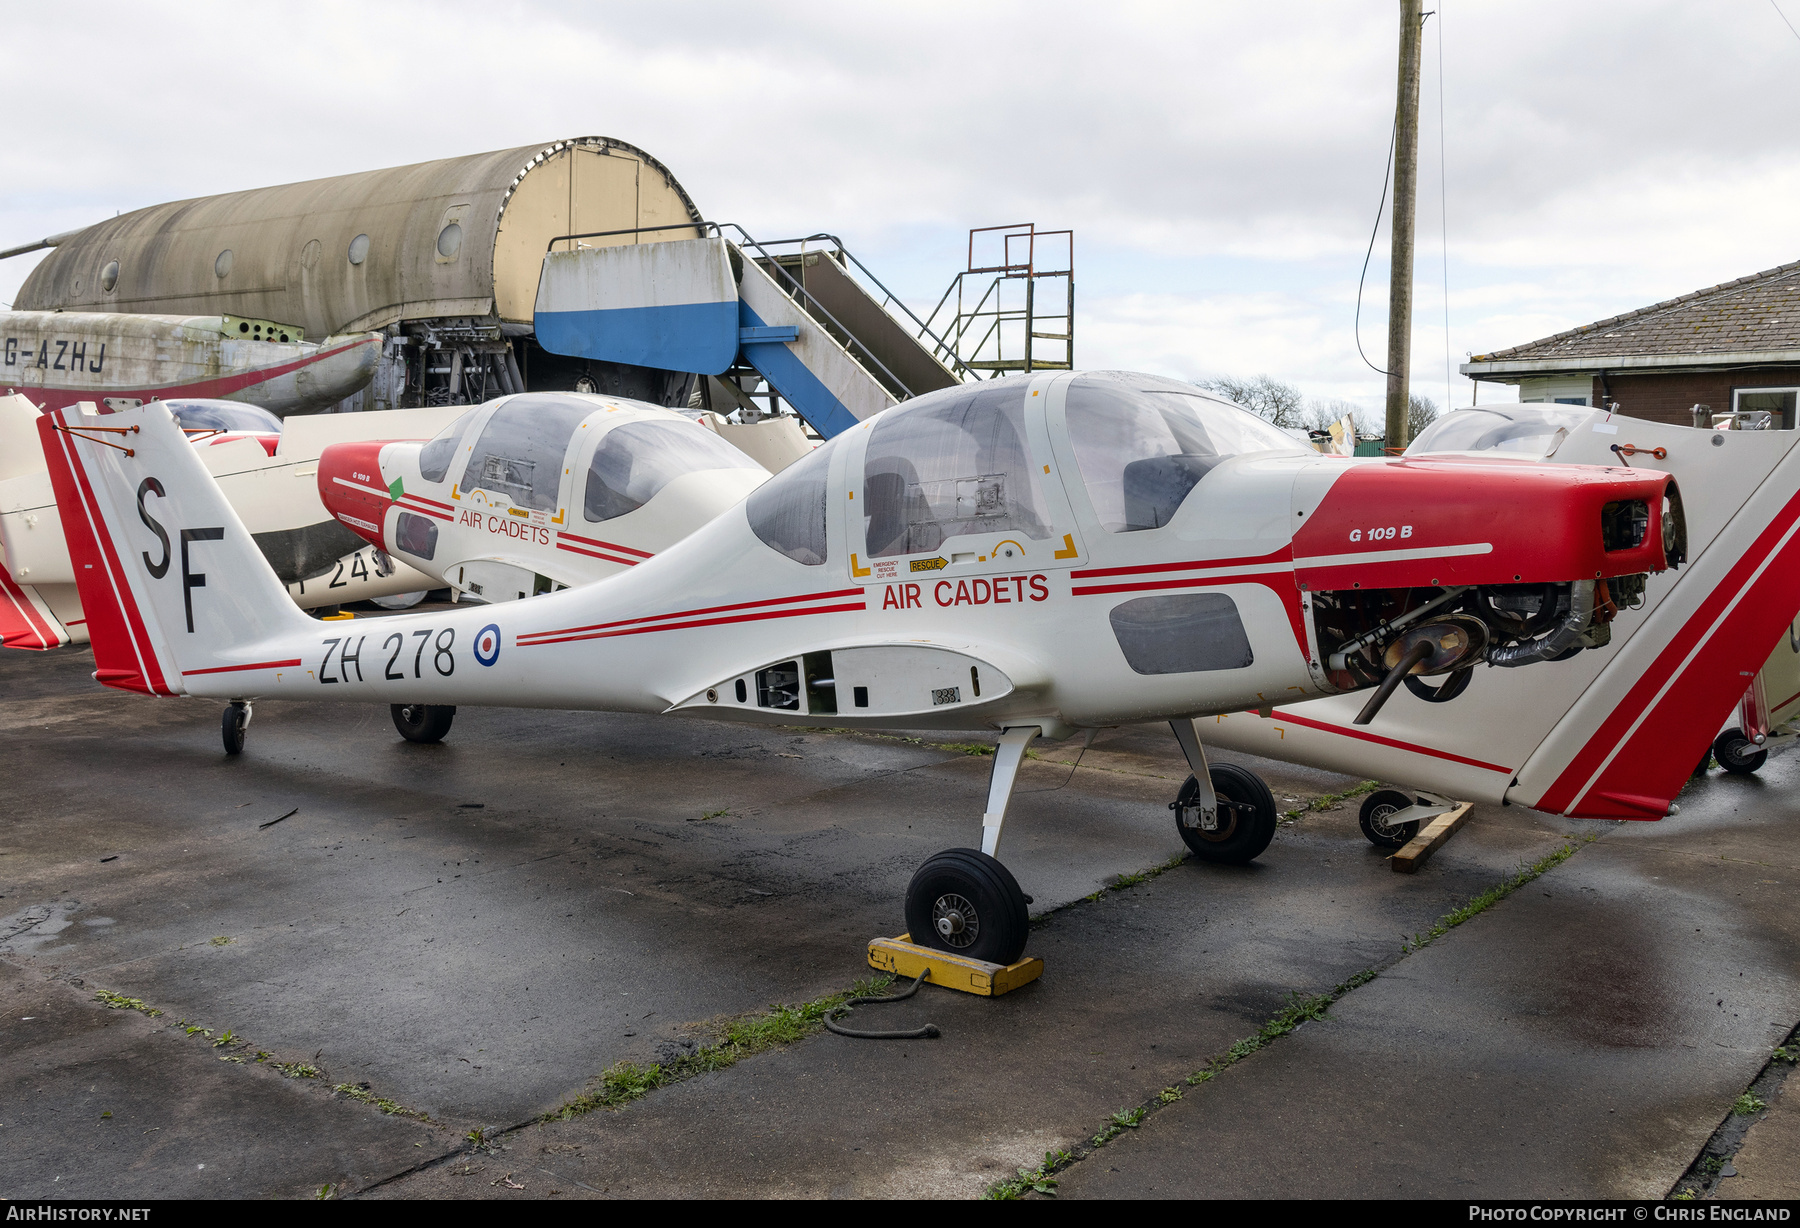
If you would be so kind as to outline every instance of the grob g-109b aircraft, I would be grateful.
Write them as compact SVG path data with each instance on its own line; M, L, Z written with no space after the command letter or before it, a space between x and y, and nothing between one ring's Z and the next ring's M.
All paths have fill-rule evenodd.
M224 698L227 747L239 746L255 698L598 709L765 722L1000 731L980 847L932 856L909 885L905 916L914 940L1001 964L1017 958L1026 936L1026 897L996 856L1013 780L1030 741L1130 722L1169 720L1194 771L1175 804L1182 837L1204 859L1247 862L1269 845L1277 816L1266 785L1241 767L1208 767L1194 718L1372 686L1371 714L1407 675L1449 677L1481 660L1533 666L1601 643L1610 613L1681 557L1681 510L1669 476L1618 468L1323 458L1246 412L1176 381L1119 373L1057 373L944 389L891 408L832 439L669 550L605 582L492 607L385 618L375 625L323 628L294 609L166 412L151 408L95 418L60 410L40 425L68 521L102 683L152 694Z

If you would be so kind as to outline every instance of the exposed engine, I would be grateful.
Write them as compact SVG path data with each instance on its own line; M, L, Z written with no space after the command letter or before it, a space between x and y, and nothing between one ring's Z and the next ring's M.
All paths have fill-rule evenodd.
M1569 659L1585 649L1602 648L1611 642L1611 624L1621 610L1642 605L1649 574L1639 573L1570 581L1412 588L1358 589L1316 592L1311 599L1317 640L1331 684L1345 691L1377 687L1355 723L1367 724L1400 684L1428 702L1445 702L1463 693L1477 664L1508 668ZM1641 499L1607 503L1601 513L1600 536L1607 553L1642 547L1652 524L1650 509ZM1671 483L1659 514L1664 561L1672 569L1685 561L1686 537L1678 490Z

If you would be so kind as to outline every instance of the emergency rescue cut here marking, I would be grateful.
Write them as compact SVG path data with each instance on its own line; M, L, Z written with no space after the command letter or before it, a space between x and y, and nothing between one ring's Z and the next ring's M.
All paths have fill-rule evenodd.
M1049 596L1045 574L985 577L953 581L942 580L928 586L936 606L1003 604L1046 601ZM883 609L920 609L926 585L914 582L884 585Z

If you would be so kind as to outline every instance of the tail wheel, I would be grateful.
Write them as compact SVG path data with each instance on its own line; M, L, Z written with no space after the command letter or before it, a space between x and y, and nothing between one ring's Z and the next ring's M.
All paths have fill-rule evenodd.
M1381 790L1369 795L1362 804L1359 815L1359 823L1366 838L1378 848L1399 849L1417 835L1421 824L1417 820L1395 823L1389 821L1391 816L1414 805L1414 800L1398 790Z
M441 741L450 730L456 710L455 706L441 706L414 704L407 705L391 705L392 717L397 731L408 741L419 743L436 743Z
M1010 871L995 858L973 849L950 849L934 855L917 870L906 892L905 916L912 943L1004 966L1017 961L1023 952L1028 932L1027 900Z
M1218 804L1216 828L1190 827L1181 821L1183 811L1198 805L1198 781L1190 775L1180 790L1175 806L1179 834L1196 856L1209 861L1236 864L1248 863L1262 853L1273 839L1278 817L1272 792L1257 775L1235 764L1220 764L1210 767L1210 776Z
M1745 736L1741 729L1731 728L1720 735L1713 744L1712 750L1720 766L1730 772L1743 775L1754 774L1763 766L1769 753L1766 749L1758 747Z
M238 703L231 703L223 710L221 726L222 738L225 753L230 757L241 753L245 743L247 726L249 722L249 712L245 705Z

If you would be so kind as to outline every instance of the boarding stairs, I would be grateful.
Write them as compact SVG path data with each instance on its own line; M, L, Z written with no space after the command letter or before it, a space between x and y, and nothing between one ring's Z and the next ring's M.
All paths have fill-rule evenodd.
M736 225L707 223L702 238L657 240L647 230L557 237L550 246L572 241L573 250L547 252L537 298L535 328L538 344L559 354L702 374L706 406L724 414L736 410L753 419L788 405L822 437L829 438L899 401L958 384L975 373L956 358L956 347L907 309L832 235L760 243ZM607 246L584 246L583 240L611 240Z

